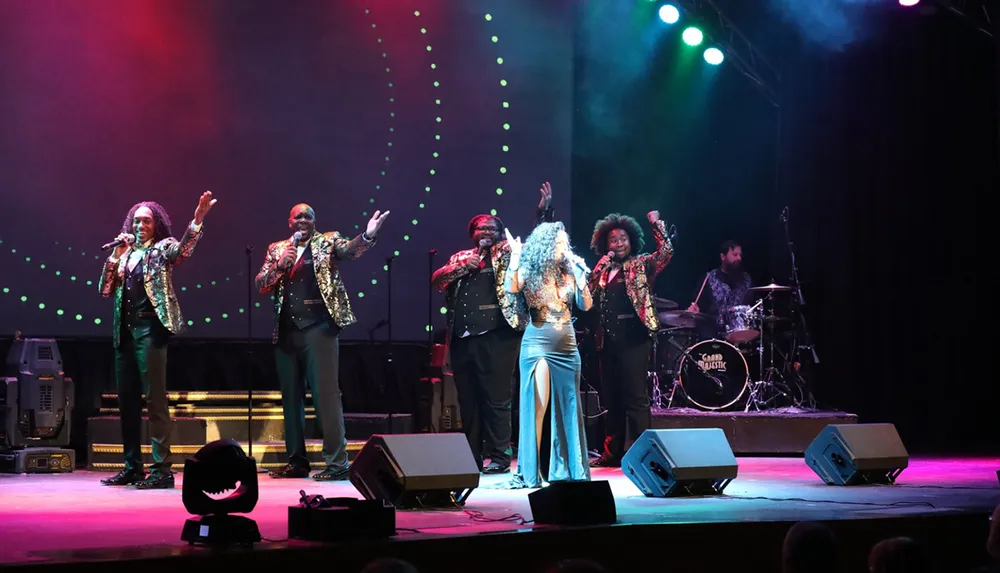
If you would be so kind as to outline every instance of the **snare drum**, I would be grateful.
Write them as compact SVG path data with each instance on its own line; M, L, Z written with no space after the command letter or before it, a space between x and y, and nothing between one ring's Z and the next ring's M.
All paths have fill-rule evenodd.
M737 402L744 394L749 384L749 374L747 362L741 352L734 346L726 341L713 339L696 343L686 350L678 366L680 383L689 401L702 409L711 410L720 410L728 407Z
M747 343L756 339L760 334L760 305L738 305L722 310L722 316L723 324L726 332L725 339L735 344Z

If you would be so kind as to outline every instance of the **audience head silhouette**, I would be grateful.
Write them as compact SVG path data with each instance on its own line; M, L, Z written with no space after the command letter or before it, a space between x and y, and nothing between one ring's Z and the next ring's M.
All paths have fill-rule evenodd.
M881 541L874 546L869 555L869 569L871 573L923 573L932 571L928 557L921 544L909 537L898 537Z
M544 573L609 573L607 569L597 562L589 559L565 559L557 562L547 568Z
M379 558L367 564L362 571L362 573L419 573L418 569L407 561L394 558Z
M786 534L782 550L782 565L784 573L832 573L837 570L837 553L836 540L831 530L823 524L816 522L800 522L793 525Z

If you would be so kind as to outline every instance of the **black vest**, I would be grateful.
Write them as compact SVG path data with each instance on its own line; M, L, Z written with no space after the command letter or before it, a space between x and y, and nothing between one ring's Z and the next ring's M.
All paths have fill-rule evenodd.
M155 309L147 295L144 286L144 262L141 258L132 270L128 270L128 260L125 259L124 289L122 303L121 325L123 332L129 332L134 339L139 339L150 334L155 330L158 334L163 334L165 330L155 313Z
M640 339L644 338L647 334L645 325L640 321L631 301L628 297L624 278L625 270L620 268L606 286L601 318L607 338L614 341L620 341Z
M462 279L456 298L454 312L455 319L453 331L455 337L462 337L467 331L470 337L494 330L506 324L496 294L496 279L491 257L487 256L485 260L486 264L484 268Z
M307 245L299 261L294 265L290 275L286 275L284 286L284 297L280 319L280 330L287 331L293 328L304 329L317 323L329 321L331 317L322 298L321 292L315 276L311 246Z

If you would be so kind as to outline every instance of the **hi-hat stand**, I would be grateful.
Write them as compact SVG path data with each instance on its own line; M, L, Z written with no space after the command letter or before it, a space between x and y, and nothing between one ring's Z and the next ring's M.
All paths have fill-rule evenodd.
M785 381L781 371L775 367L774 305L774 291L768 293L753 306L761 305L761 326L757 349L759 364L759 379L750 381L744 411L748 412L752 410L757 411L768 408L777 397L791 398L794 405L798 406L798 401L790 396L790 389ZM764 347L765 329L765 321L769 342L769 352L765 353ZM765 354L769 354L767 367L765 368Z

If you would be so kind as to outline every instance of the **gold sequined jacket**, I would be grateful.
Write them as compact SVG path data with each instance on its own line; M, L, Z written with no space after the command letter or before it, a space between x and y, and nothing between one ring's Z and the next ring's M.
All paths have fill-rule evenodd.
M507 292L504 286L504 282L510 262L510 248L506 240L501 240L491 250L491 260L495 275L495 291L503 316L510 327L519 331L524 330L529 319L528 310L523 298ZM468 249L453 254L447 263L433 274L432 283L439 291L446 293L447 322L446 340L450 343L455 317L455 306L463 278L471 272L466 268L467 261L478 254L478 249ZM550 207L537 209L535 220L535 226L542 222L551 222L554 217L554 210Z
M653 299L653 284L657 275L667 266L673 255L673 247L666 233L666 223L659 219L652 227L656 248L654 252L638 255L625 261L622 267L626 288L626 293L639 318L653 336L660 326ZM602 309L605 299L610 265L608 257L602 257L593 270L590 279L590 288L592 295L599 301L595 308Z
M340 261L357 259L376 243L377 239L366 240L363 234L348 240L337 232L314 233L308 244L312 254L314 271L326 308L338 326L342 328L357 322L350 305L349 297L340 275L339 268ZM261 295L274 292L274 327L271 341L277 343L278 339L280 315L285 293L285 271L279 268L277 264L284 250L291 245L291 238L269 244L264 264L256 277L256 285Z
M185 331L184 321L172 282L173 269L191 255L203 234L204 227L200 225L196 231L191 222L187 227L180 241L173 237L167 237L151 245L143 255L143 270L144 288L160 322L173 334L179 334ZM119 260L114 260L112 255L106 260L99 283L99 293L106 297L114 296L113 331L113 345L117 348L120 342L120 332L122 304L124 289L124 275L132 248L128 248Z

